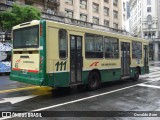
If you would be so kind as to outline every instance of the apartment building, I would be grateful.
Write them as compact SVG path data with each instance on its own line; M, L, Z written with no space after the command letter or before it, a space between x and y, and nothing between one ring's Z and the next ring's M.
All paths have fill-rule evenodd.
M119 28L117 29L122 29L122 0L61 0L60 5L59 11L63 12L67 15L66 16L71 18L78 19L89 22L93 22L95 24L103 25L108 27Z
M159 14L160 10L160 0L130 0L131 16L130 19L130 29L132 33L136 36L138 36L146 39L150 41L150 60L154 60L156 61L160 60L160 18Z
M122 7L123 5L122 14L122 29L123 29L129 32L129 21L130 11L129 4L129 0L123 0Z

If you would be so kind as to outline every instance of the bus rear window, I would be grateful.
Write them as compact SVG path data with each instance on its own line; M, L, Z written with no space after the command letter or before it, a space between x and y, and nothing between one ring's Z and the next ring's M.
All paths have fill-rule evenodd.
M39 27L37 24L36 26L28 27L17 29L13 31L13 48L33 48L38 47L39 43Z

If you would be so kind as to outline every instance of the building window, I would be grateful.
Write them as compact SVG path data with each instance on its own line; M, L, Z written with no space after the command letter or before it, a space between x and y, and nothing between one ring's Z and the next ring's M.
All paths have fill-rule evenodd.
M109 21L108 20L104 20L104 26L109 27Z
M150 15L147 16L147 21L152 22L152 16Z
M118 29L118 24L117 23L113 23L113 27L117 29Z
M151 29L152 28L152 24L149 24L148 27L148 29Z
M153 32L152 34L152 38L155 38L155 33Z
M133 40L132 45L132 58L133 58L137 59L135 58L140 59L142 58L142 43L138 42L134 42Z
M151 12L151 7L147 7L147 12Z
M80 14L80 20L85 21L87 21L87 15L83 14Z
M68 4L73 5L73 0L65 0L65 3Z
M16 0L6 0L6 4L9 5L13 5L15 1Z
M151 5L151 0L147 0L147 5Z
M103 58L103 36L91 34L86 34L85 37L85 54L86 58Z
M160 44L158 44L158 50L160 53Z
M80 8L87 9L87 0L80 0Z
M99 5L95 3L93 3L93 11L94 13L98 13L99 11Z
M47 8L47 11L46 12L50 14L54 14L54 12L53 8Z
M108 7L104 7L104 14L105 16L109 16L109 8Z
M113 15L116 20L118 17L118 11L113 10Z
M118 44L119 46L118 41L118 39L117 38L105 37L104 40L104 45L105 49L104 47L105 53L105 58L118 58L119 56L119 49Z
M123 14L123 19L125 22L125 14Z
M154 45L153 44L149 44L149 60L154 60Z
M66 17L73 18L73 11L69 10L65 10Z
M32 6L33 4L33 2L27 1L25 1L25 5Z
M118 0L113 0L113 5L116 6L118 5Z
M59 57L62 58L67 58L67 31L62 29L60 30L59 31Z
M99 24L99 18L93 17L93 23L95 24Z
M124 1L123 4L123 10L126 11L126 6Z
M109 0L104 0L105 3L109 3Z

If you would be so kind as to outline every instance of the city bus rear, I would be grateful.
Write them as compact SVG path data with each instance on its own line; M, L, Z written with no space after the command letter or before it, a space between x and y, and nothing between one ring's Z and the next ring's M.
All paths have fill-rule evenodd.
M12 70L10 75L10 79L16 81L37 85L42 85L44 80L44 54L45 50L43 50L44 41L45 37L45 34L42 33L43 29L45 26L44 21L31 21L33 22L29 22L18 25L14 27L13 28L13 41L12 60Z

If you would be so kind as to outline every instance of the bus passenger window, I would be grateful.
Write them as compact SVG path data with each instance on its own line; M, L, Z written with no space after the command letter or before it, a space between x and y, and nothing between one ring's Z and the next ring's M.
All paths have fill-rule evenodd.
M105 37L104 41L105 47L105 58L118 58L119 56L119 49L118 44L119 46L118 41L118 39L109 37Z
M67 58L67 31L62 29L60 30L59 31L59 57L62 58Z
M133 41L132 44L132 58L137 59L135 58L140 59L142 58L142 43Z
M103 36L91 34L86 34L85 37L85 54L86 58L103 58Z

